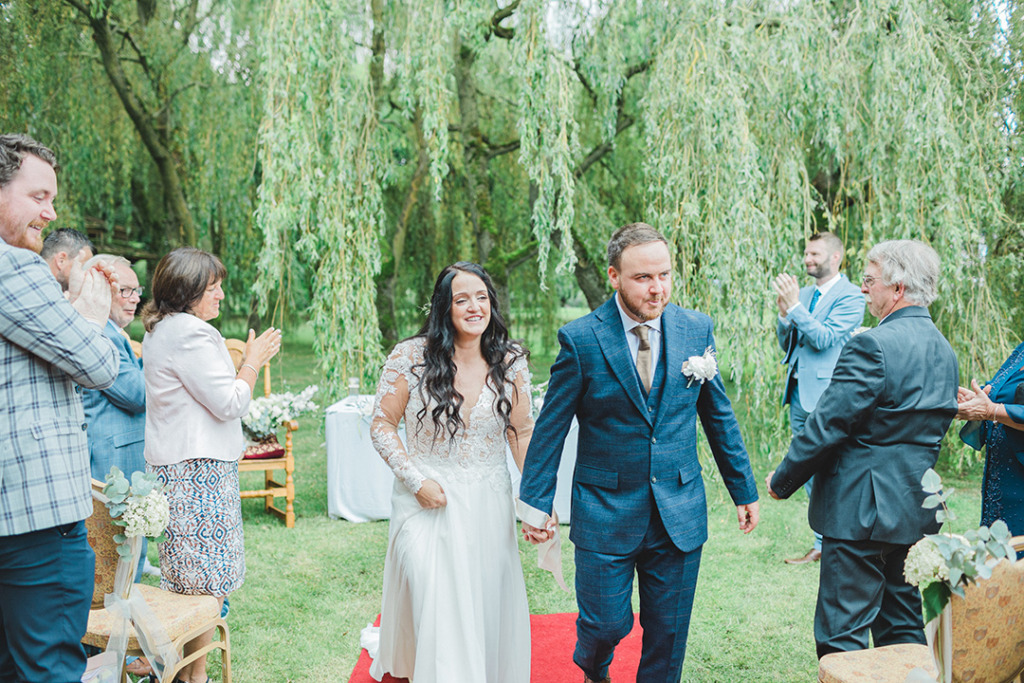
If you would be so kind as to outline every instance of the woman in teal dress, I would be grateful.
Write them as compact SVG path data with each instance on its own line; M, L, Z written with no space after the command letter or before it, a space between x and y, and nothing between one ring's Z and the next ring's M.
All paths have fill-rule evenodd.
M960 432L961 440L978 450L986 446L985 468L982 489L982 515L981 524L989 526L997 519L1004 520L1013 535L1024 535L1024 344L1020 344L1012 353L990 382L982 388L973 380L971 389L960 388L958 395L958 418L969 421Z

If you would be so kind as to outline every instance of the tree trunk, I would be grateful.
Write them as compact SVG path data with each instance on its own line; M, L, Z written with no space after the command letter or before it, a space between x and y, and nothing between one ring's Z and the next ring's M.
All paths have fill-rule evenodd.
M158 170L162 185L169 223L177 244L195 244L196 238L195 225L186 201L177 165L170 150L169 131L159 132L144 105L136 96L121 65L119 56L105 13L94 17L89 8L74 0L65 0L86 18L92 30L93 39L99 51L104 68L113 87Z

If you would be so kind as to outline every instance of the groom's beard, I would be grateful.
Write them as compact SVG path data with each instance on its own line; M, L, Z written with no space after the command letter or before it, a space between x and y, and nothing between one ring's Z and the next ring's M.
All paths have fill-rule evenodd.
M655 319L661 315L665 307L667 300L667 296L663 295L655 298L645 298L641 300L636 300L624 295L621 289L619 289L620 300L624 308L635 316L639 321L647 321ZM644 306L649 302L657 302L658 306L654 309Z

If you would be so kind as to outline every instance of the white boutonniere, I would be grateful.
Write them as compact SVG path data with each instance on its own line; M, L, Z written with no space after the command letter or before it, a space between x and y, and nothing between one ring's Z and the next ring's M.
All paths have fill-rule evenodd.
M855 336L869 330L871 328L863 326L858 326L852 331L851 336Z
M682 364L682 374L689 379L687 386L688 389L696 379L701 385L707 380L714 378L718 371L718 368L714 350L709 346L702 356L691 356Z

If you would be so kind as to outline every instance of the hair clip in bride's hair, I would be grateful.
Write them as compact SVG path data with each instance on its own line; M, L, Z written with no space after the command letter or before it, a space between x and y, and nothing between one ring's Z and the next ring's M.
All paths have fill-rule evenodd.
M429 315L431 310L431 305L430 300L420 307L420 311L425 315Z

